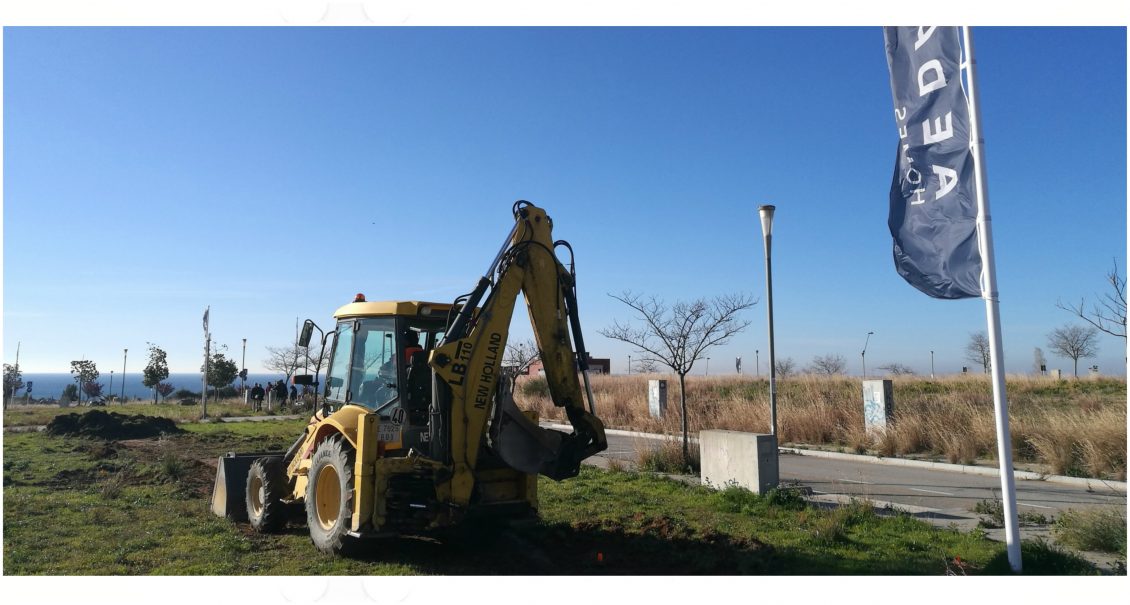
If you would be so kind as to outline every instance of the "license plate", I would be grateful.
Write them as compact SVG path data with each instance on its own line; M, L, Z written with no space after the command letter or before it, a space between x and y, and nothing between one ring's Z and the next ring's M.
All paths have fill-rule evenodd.
M384 442L398 442L400 439L401 431L399 426L389 423L381 423L378 428L378 440Z

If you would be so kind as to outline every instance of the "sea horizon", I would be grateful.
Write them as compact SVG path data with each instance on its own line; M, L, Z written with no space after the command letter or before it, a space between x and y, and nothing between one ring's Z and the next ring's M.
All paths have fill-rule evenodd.
M25 386L14 393L13 401L28 398L27 384L32 383L30 399L60 398L67 385L76 383L74 376L69 373L31 373L23 372L22 377ZM199 371L185 373L170 373L164 382L172 384L175 389L185 389L199 393L202 389L202 375ZM129 398L152 399L153 389L142 384L143 374L127 372L125 376L124 395ZM103 396L113 395L121 397L123 393L123 385L120 373L114 373L112 386L109 373L102 373L95 381L103 385ZM262 373L249 373L246 382L248 386L273 382L286 378L285 374L278 372L266 372ZM241 383L238 377L232 384L238 387Z

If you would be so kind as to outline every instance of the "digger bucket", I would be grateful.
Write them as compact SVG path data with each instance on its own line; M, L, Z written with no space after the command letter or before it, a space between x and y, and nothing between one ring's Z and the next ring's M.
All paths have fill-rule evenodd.
M249 521L246 506L246 484L251 465L258 458L270 456L276 456L280 457L284 454L275 452L246 454L237 454L230 452L218 459L217 471L211 501L211 510L215 515L229 518L234 521Z
M542 428L516 407L508 381L500 381L497 406L490 431L493 449L509 467L528 474L540 474L557 481L576 476L579 472L581 461L607 447L602 425L597 418L581 409L569 412L569 419L577 431L572 434ZM574 419L574 413L580 420L595 423L596 433L582 434Z

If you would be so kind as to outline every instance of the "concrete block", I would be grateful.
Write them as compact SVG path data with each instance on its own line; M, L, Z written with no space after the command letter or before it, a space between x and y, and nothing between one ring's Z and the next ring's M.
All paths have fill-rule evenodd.
M894 406L893 387L893 381L884 379L885 380L863 380L863 397L865 430L869 433L882 433L893 421Z
M703 484L720 489L732 484L742 487L759 494L776 487L779 482L778 450L776 436L769 434L758 434L725 430L708 430L700 432L701 479Z
M653 379L648 381L648 399L650 416L654 418L664 418L667 405L667 381Z

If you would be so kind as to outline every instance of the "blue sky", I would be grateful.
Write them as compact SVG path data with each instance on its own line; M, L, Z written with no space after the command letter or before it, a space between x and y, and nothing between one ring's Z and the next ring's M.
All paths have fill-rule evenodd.
M743 291L758 298L748 331L711 353L710 373L732 372L734 356L752 373L756 349L766 367L764 278L757 205L775 203L774 282L777 352L805 367L815 355L842 354L855 374L868 330L868 368L898 361L927 374L933 349L938 373L960 372L969 333L985 329L984 302L931 300L902 281L893 268L886 207L897 138L880 28L486 28L310 29L237 28L4 29L3 347L7 364L21 342L20 363L26 372L67 372L70 359L93 358L104 372L120 367L122 348L129 348L131 370L140 369L147 340L167 349L172 371L197 371L202 354L201 315L210 304L214 339L238 359L242 338L248 338L247 366L257 372L265 346L289 343L297 316L330 325L332 311L361 291L371 299L449 300L472 288L510 228L512 201L525 198L545 208L577 253L580 306L589 350L622 372L632 349L601 337L596 331L632 314L606 294L630 290L676 301ZM1074 320L1055 303L1101 294L1113 258L1126 267L1126 36L1124 28L985 28L975 29L1007 372L1030 372L1033 347L1043 347L1054 369L1072 366L1047 352L1046 333ZM1125 374L1124 340L1102 335L1097 363L1104 373ZM531 334L518 317L511 337Z

